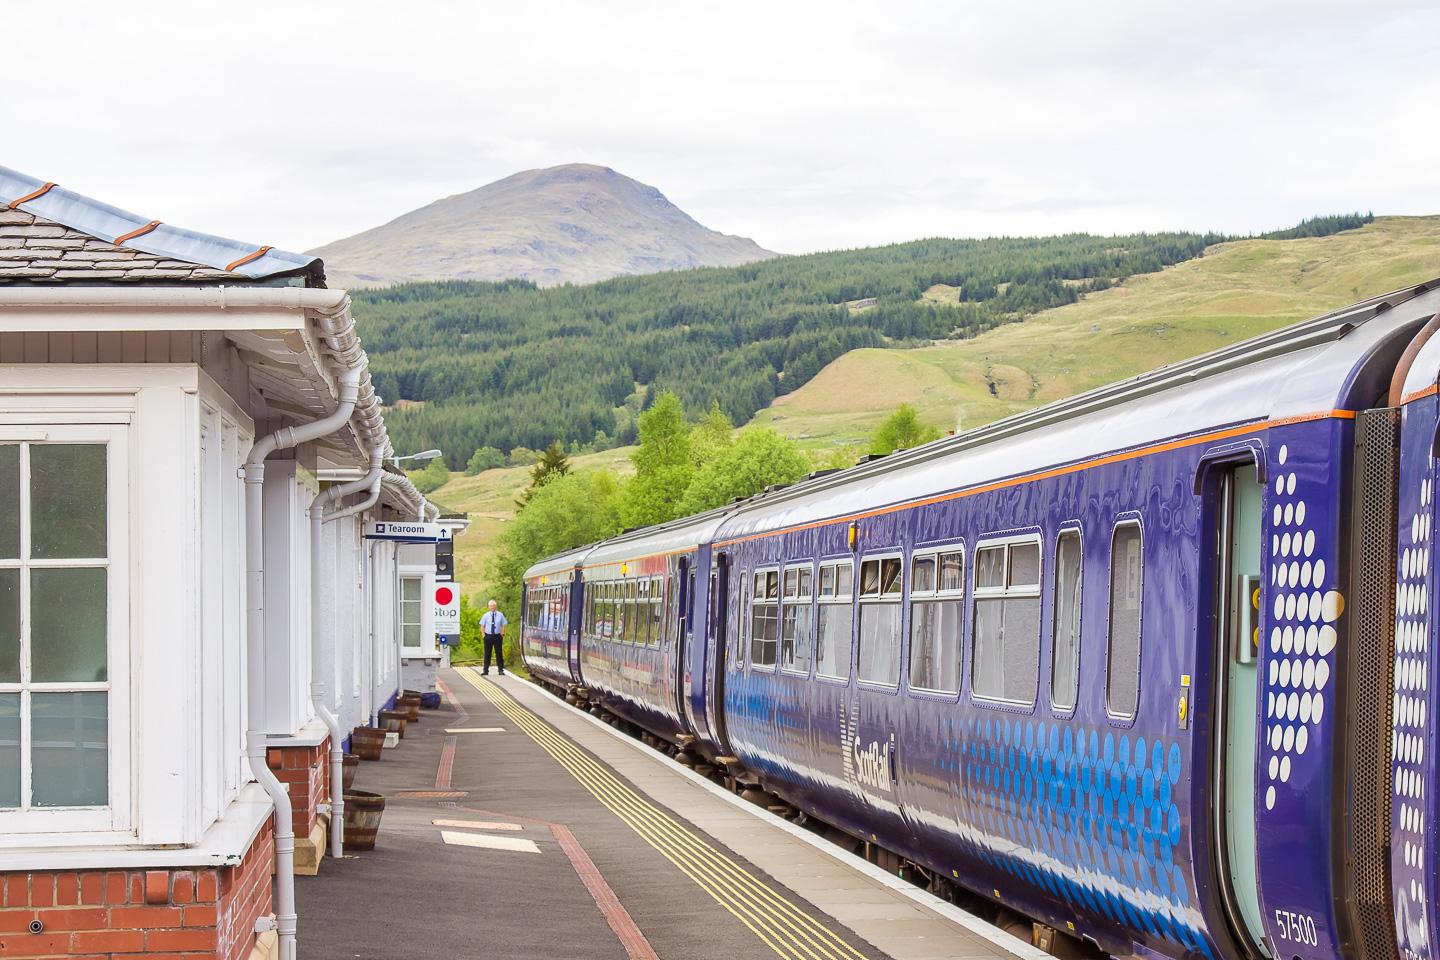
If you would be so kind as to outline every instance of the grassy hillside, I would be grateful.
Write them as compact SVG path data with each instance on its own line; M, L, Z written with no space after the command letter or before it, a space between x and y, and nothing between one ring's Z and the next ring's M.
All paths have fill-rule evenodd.
M1440 217L1386 217L1360 229L1321 238L1237 241L1210 246L1205 255L1086 296L1077 303L1042 312L1023 322L1005 325L971 339L906 350L861 349L843 355L796 392L779 398L754 420L815 446L860 440L901 401L915 405L924 420L946 428L978 426L1009 414L1158 367L1414 282L1440 277Z
M861 440L902 401L914 404L926 420L951 428L959 413L970 428L1029 407L1136 374L1414 282L1440 276L1440 217L1379 219L1362 229L1322 238L1241 241L1211 246L1204 256L1084 297L1081 301L991 330L968 341L947 341L917 349L865 349L849 352L823 369L812 381L758 413L753 422L774 427L816 449ZM505 523L516 514L515 499L528 483L529 467L495 469L470 478L458 473L432 497L448 508L470 512L471 530L456 542L460 580L472 593L484 587L482 567ZM629 471L629 447L574 458L575 470L603 466Z

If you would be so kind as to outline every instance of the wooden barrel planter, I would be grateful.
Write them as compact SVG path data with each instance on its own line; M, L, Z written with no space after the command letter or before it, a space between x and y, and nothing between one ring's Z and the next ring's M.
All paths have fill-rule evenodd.
M383 795L365 791L354 791L346 790L344 796L344 843L346 851L369 851L374 849L386 801Z
M351 744L355 755L362 760L381 760L384 745L386 730L381 727L362 726L355 728L352 732Z
M403 739L408 718L408 711L398 710L382 710L379 714L380 723L386 731L398 733L399 737Z
M342 789L347 792L352 788L358 770L360 759L358 755L351 753L345 753L343 757L342 780Z
M420 718L421 698L418 693L414 694L407 693L398 698L395 709L406 711L408 722L418 722Z

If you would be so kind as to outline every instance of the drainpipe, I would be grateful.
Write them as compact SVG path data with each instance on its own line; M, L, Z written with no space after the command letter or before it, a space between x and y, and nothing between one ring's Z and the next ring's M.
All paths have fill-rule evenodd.
M329 752L331 807L330 844L332 858L343 857L344 804L342 735L339 720L326 701L326 685L322 677L320 657L322 612L314 594L318 594L317 578L321 570L321 533L323 524L364 510L378 498L384 451L377 449L371 452L369 473L358 480L333 486L317 494L309 509L310 532L311 606L311 657L312 679L310 691L312 705L329 732L330 738ZM352 507L326 514L327 508L345 496L369 489L370 499ZM338 658L338 641L331 644Z
M252 773L274 804L276 897L276 925L280 941L280 960L295 960L297 915L295 904L293 819L288 792L266 765L266 735L262 727L266 684L264 630L263 489L266 456L277 450L288 449L336 432L349 421L358 399L363 366L356 365L344 370L339 379L339 405L331 415L307 424L283 428L256 440L243 466L246 500L248 730L246 736L246 753Z

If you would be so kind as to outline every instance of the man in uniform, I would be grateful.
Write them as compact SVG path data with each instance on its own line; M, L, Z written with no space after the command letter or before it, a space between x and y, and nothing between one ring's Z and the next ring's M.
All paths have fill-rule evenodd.
M503 636L507 621L506 617L498 608L497 602L492 599L488 602L488 611L480 618L483 637L483 664L482 675L488 674L493 653L500 675L504 675L503 644Z

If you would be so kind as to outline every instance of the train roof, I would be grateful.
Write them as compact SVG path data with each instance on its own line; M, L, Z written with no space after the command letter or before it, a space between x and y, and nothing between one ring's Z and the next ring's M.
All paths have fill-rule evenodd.
M645 557L688 551L703 543L710 543L723 521L735 511L732 505L710 510L701 514L631 531L602 542L585 558L585 567L591 567Z
M1324 415L1342 404L1363 361L1440 311L1440 280L1405 288L1190 359L822 478L803 482L741 504L716 533L716 540L723 543L793 527L823 522L1128 450L1233 424Z
M524 579L528 580L544 576L552 576L573 573L574 569L582 564L589 553L596 548L596 544L591 543L546 558L534 564L524 572Z

